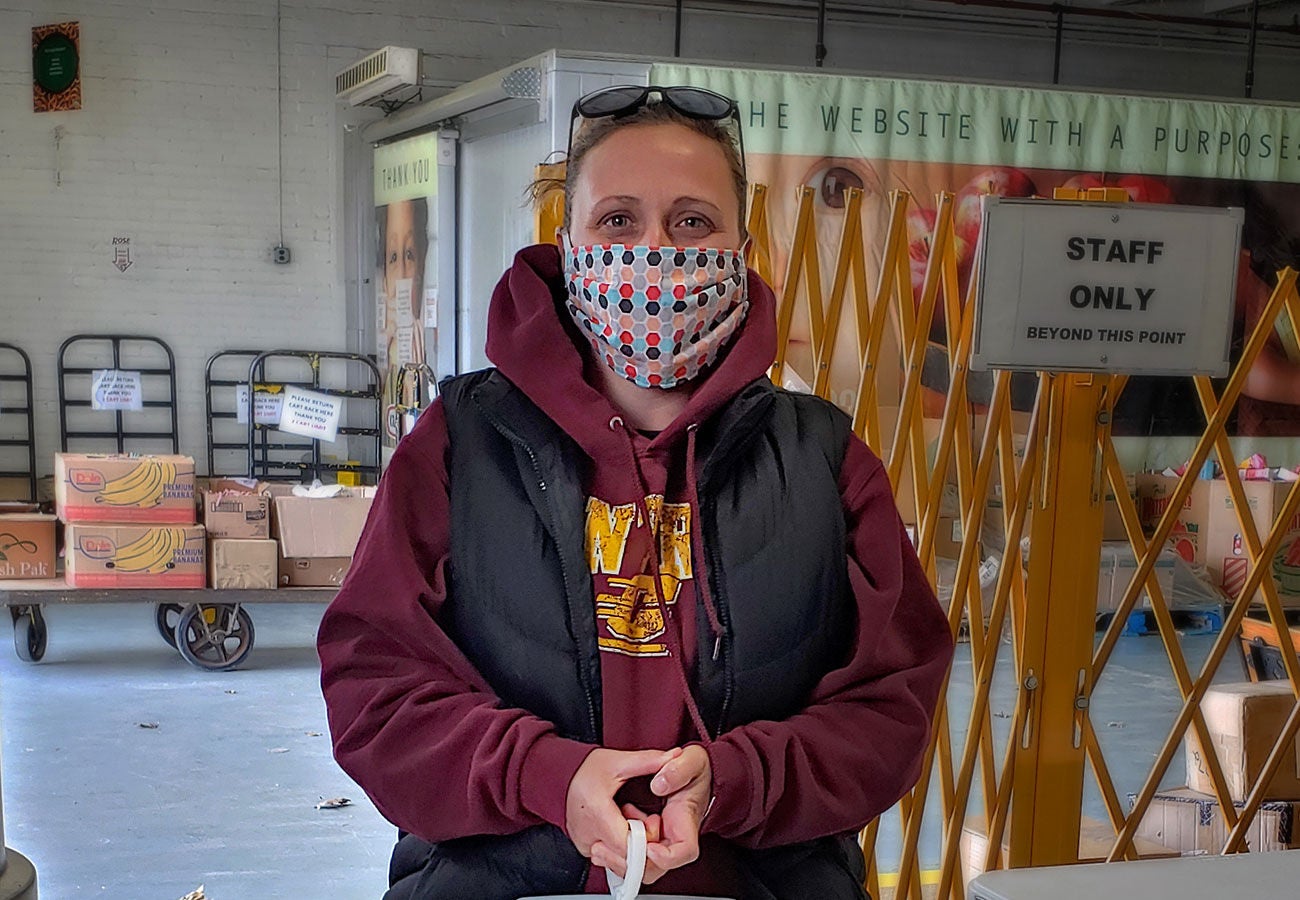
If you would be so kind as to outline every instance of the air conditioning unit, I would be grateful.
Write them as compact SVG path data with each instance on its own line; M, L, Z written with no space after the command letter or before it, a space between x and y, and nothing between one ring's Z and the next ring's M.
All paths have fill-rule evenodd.
M338 73L336 77L336 98L354 107L380 100L397 91L407 88L418 87L420 83L420 51L416 49L387 46L373 53Z

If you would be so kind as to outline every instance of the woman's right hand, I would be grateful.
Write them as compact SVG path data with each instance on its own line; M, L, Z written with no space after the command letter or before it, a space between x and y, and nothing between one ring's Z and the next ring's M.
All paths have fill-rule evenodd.
M571 780L566 797L566 833L584 858L592 858L592 845L601 844L601 862L621 877L625 871L628 827L627 818L613 799L624 784L635 778L654 775L683 752L679 748L667 751L620 751L598 747L588 755Z

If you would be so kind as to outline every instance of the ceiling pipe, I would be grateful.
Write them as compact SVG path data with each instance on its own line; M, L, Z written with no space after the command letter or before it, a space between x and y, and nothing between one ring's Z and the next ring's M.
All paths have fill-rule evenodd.
M1064 8L1058 5L1055 11L1055 30L1053 76L1052 82L1055 86L1060 83L1060 76L1063 36Z
M1250 29L1248 41L1247 60L1245 78L1245 91L1244 95L1247 99L1252 97L1255 78L1255 58L1258 29L1257 31L1260 0L1254 0L1251 12Z
M1070 15L1076 18L1094 18L1155 24L1181 25L1209 30L1247 31L1251 27L1249 22L1205 17L1136 12L1131 10L1080 6L1070 6ZM733 11L738 8L756 15L807 16L810 11L807 5L776 0L714 0L714 2L696 4L699 8L720 11ZM926 0L936 6L940 5L995 9L1028 13L1053 14L1058 4L1025 0ZM883 18L898 19L917 18L916 13L924 10L893 7L885 8L866 5L856 6L839 4L827 7L827 14L845 18ZM1256 26L1260 32L1300 36L1300 21L1286 24L1260 23Z
M817 26L817 37L815 53L815 65L819 68L823 67L827 52L825 44L825 28L827 12L827 0L819 0Z

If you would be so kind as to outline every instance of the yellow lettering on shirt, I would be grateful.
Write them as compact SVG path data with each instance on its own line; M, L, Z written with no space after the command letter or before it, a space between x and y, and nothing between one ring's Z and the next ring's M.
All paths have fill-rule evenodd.
M653 574L642 574L630 579L609 578L609 587L619 593L601 593L596 598L596 618L604 624L604 630L597 640L601 649L636 656L664 656L669 652L666 644L659 640L665 633L664 611L660 604L660 595L667 605L675 605L680 583L674 576L661 575L660 594L655 594Z
M596 612L600 629L598 640L600 650L632 656L667 656L669 651L665 640L665 610L660 607L660 596L669 607L676 603L681 582L693 579L691 548L692 517L690 504L665 503L663 495L654 493L645 498L643 507L639 504L614 505L594 497L587 498L585 527L587 556L592 575L612 577L597 579ZM654 565L648 553L637 566L640 571L623 572L627 547L632 531L649 525L659 557L660 593L654 590Z
M591 572L616 575L620 572L630 530L636 514L636 504L612 506L592 496L586 503L586 549Z

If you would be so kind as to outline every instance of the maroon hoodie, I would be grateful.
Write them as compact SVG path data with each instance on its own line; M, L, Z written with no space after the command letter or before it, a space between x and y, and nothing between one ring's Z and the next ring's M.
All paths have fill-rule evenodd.
M398 447L383 480L349 575L322 621L317 644L336 758L393 824L431 841L481 834L508 834L545 822L564 828L567 785L593 746L560 737L551 723L502 703L434 620L446 597L449 544L448 440L444 409L436 403ZM694 527L686 449L689 424L704 422L770 366L775 354L775 301L771 290L751 273L749 316L728 349L695 386L684 413L654 437L629 430L594 385L589 359L563 318L560 258L554 246L523 249L495 290L490 307L487 354L499 370L576 442L591 459L587 499L587 554L592 570L601 662L604 746L619 749L665 749L700 739L683 685L695 641ZM744 724L707 743L716 800L704 823L700 861L666 876L646 892L724 893L733 886L731 845L772 847L859 828L895 803L916 780L941 679L952 653L947 624L902 528L883 466L864 444L852 437L839 483L846 522L849 578L857 603L856 639L848 662L823 676L802 712L785 721ZM606 891L603 870L594 869L587 892Z

